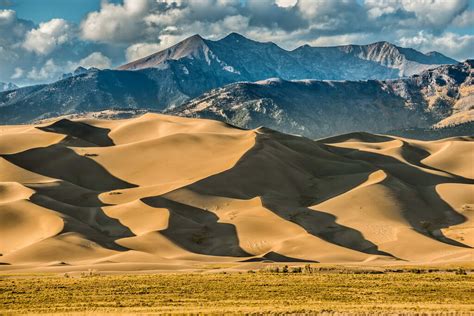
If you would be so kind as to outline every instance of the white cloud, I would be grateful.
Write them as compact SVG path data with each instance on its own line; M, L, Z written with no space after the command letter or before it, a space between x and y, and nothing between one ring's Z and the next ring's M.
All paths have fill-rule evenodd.
M124 0L124 5L109 3L106 1L102 2L101 10L96 12L89 13L85 20L81 23L82 37L87 40L109 43L120 42L128 42L140 37L145 30L146 26L144 21L144 17L150 6L152 0Z
M313 41L307 42L312 46L333 46L337 45L360 44L365 43L373 41L368 35L369 34L354 33L356 34L349 34L329 36L324 36L320 37Z
M403 46L415 48L424 52L434 51L438 51L459 60L463 60L474 57L473 53L474 43L474 35L460 35L450 32L446 32L438 36L424 32L420 32L412 37L403 37L399 39L399 43Z
M100 69L106 69L111 67L112 63L110 59L99 52L95 52L80 60L77 64L77 66L80 66L86 68L90 68L92 67Z
M11 79L18 79L23 77L24 71L22 68L18 67L16 67L14 71L14 73L11 77Z
M138 43L130 46L126 49L126 58L128 62L136 60L147 56L166 48L166 46L161 43Z
M71 28L67 21L60 19L53 19L48 22L40 23L39 27L31 30L27 33L23 46L26 50L43 55L47 55L57 48L59 46L67 42L71 37Z
M16 18L16 12L12 10L0 10L0 25L5 25L10 24L14 22Z
M95 52L76 62L70 61L57 62L51 58L46 61L42 66L34 67L26 74L26 78L34 82L50 82L55 81L61 78L63 74L71 72L80 66L85 68L89 68L93 67L101 69L111 68L111 60L100 52ZM23 70L19 69L17 73L23 75Z
M64 69L60 66L56 65L53 59L49 59L41 68L33 67L33 69L27 74L27 78L32 80L35 81L49 81L53 79L59 78L59 76L63 73Z
M443 28L450 23L468 7L469 0L420 0L416 1L410 0L400 0L404 9L410 12L414 12L418 18L419 22L439 28Z
M365 0L364 5L370 19L375 20L379 19L381 27L387 26L388 23L401 29L428 30L434 32L438 32L445 29L449 25L459 16L468 10L469 0Z
M297 2L297 0L275 0L275 2L278 6L283 7L293 7Z
M461 14L456 17L453 22L453 25L457 27L474 27L474 11L465 10L462 14Z

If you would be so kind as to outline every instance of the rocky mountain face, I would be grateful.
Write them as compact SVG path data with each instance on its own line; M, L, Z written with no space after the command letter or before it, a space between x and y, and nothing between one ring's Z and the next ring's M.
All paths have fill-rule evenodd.
M367 45L351 45L332 47L312 47L306 44L292 51L284 50L272 42L265 43L254 41L236 33L232 33L222 39L217 41L206 40L196 35L185 40L170 48L125 65L118 68L124 70L134 70L155 67L161 67L165 64L172 61L181 61L189 71L206 68L212 68L216 75L235 77L235 81L255 81L275 77L289 80L294 79L353 80L364 79L379 79L396 78L414 74L437 65L457 63L456 61L436 52L425 54L412 49L399 47L387 42L379 42Z
M6 83L0 82L0 92L11 90L17 89L19 87L12 83Z
M421 130L437 130L469 123L471 135L474 131L470 122L474 120L474 80L473 71L474 61L469 60L456 65L442 66L402 79L379 81L375 80L361 81L330 81L308 80L287 81L280 79L269 79L252 83L246 82L232 84L211 91L174 109L167 111L171 114L222 120L239 127L250 128L265 126L281 131L316 138L356 131L365 131L383 133L389 132L404 135L405 131L414 135ZM466 128L458 128L456 130L466 133Z
M160 111L177 107L211 89L242 81L255 81L276 77L288 80L301 79L322 79L345 80L374 79L394 78L455 61L438 53L423 54L414 50L402 48L386 42L381 42L368 45L354 45L322 48L306 46L290 51L285 50L272 43L262 43L245 38L235 32L218 41L206 40L197 35L191 37L165 50L120 67L116 70L104 70L79 68L72 73L65 74L61 80L51 84L20 88L13 91L0 92L0 124L19 124L59 116L79 113L100 111L112 108L130 108Z
M180 91L173 76L173 72L169 70L161 71L150 69L134 71L98 70L93 69L84 73L66 78L51 84L26 87L11 91L0 93L0 124L13 124L22 123L70 114L88 112L114 108L129 108L157 110L161 110L172 104L181 104L190 97Z

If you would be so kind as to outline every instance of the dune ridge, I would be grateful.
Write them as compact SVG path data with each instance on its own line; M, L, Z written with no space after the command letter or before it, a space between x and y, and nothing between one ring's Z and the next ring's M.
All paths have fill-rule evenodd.
M184 269L203 263L230 263L258 261L302 261L328 263L381 264L471 262L474 258L474 137L460 137L428 142L364 133L353 133L315 141L302 137L287 135L265 128L242 130L217 121L152 114L146 114L137 118L113 121L101 120L61 120L28 126L1 126L0 131L0 259L2 270L30 267L118 265L121 269L136 269L145 263Z

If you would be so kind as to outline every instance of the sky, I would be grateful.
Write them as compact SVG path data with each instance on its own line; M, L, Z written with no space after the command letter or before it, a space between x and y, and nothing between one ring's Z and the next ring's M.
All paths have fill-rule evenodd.
M0 82L11 82L21 85L37 84L55 81L64 73L70 72L79 66L103 68L111 68L166 48L196 33L206 38L214 40L221 38L232 32L238 32L252 39L260 41L271 41L286 49L293 49L301 45L324 46L351 44L366 44L378 41L388 41L400 46L415 48L423 52L438 51L457 60L474 58L474 0L107 0L0 0Z

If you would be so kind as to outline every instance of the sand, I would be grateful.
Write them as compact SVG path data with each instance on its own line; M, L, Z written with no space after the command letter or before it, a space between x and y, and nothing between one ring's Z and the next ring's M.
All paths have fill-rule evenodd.
M137 118L125 120L60 120L33 126L0 126L0 271L23 269L38 271L50 269L74 270L85 267L120 271L149 269L188 270L203 264L229 264L270 261L373 265L472 263L474 255L474 137L460 137L428 142L364 133L353 133L316 141L301 137L282 134L265 128L242 130L217 121L147 114Z

